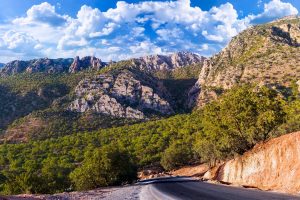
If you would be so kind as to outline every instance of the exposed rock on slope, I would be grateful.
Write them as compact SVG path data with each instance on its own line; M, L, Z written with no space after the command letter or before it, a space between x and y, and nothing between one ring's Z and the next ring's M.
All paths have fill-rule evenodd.
M137 71L133 72L127 69L114 73L109 73L96 76L90 79L85 79L80 82L76 88L75 92L76 94L76 98L69 107L70 111L83 112L90 111L109 115L117 117L128 118L143 119L147 113L156 112L165 115L173 113L173 109L168 101L168 94L162 84L158 80L143 73Z
M39 72L54 73L64 72L68 71L68 70L70 66L73 61L73 59L54 59L42 58L40 59L36 59L28 61L21 61L17 60L6 64L0 71L0 76L14 75L14 74L26 72L31 73Z
M256 187L265 190L273 190L294 193L300 193L300 131L273 139L265 143L255 146L254 149L241 156L227 162L218 168L208 172L205 174L204 178L213 179L220 181L247 186Z
M299 43L300 39L300 19L296 17L292 18L279 20L268 24L256 26L248 29L232 39L228 46L222 51L210 59L206 60L202 69L197 84L189 91L189 107L196 105L201 106L212 99L217 97L220 91L225 89L229 89L233 86L242 83L254 83L271 86L277 88L288 87L292 80L300 80L300 47Z
M78 56L74 59L74 60L69 69L69 72L72 73L73 73L84 70L85 69L93 69L98 70L106 66L106 63L103 62L99 59L95 57L91 56L84 57L80 59Z
M180 52L169 55L152 55L143 57L136 59L132 59L132 61L133 65L137 66L142 70L149 70L153 71L164 70L171 70L182 67L195 64L202 63L205 59L205 58L192 53L186 52Z

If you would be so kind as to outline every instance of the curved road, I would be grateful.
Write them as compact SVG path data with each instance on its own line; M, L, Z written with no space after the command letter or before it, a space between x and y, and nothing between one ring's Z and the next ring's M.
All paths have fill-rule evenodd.
M148 180L138 183L144 185L140 194L140 199L145 200L300 200L300 197L292 196L287 195L273 192L266 192L254 189L248 189L223 185L212 184L204 182L197 181L189 178L180 177L176 178L165 178Z

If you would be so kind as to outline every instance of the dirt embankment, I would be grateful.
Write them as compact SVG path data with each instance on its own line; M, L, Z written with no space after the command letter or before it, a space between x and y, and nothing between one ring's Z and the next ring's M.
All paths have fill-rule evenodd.
M300 132L296 132L282 136L257 145L250 151L245 153L245 154L229 161L222 165L208 171L204 176L204 178L218 181L228 183L250 187L256 187L265 190L269 190L293 193L300 193Z

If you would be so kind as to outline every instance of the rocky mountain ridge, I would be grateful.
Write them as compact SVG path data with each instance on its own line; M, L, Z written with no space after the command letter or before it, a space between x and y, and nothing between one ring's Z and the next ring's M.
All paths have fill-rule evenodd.
M179 68L190 65L199 64L203 63L206 58L193 53L187 52L178 52L173 54L167 55L154 55L146 56L134 59L131 59L132 65L136 66L142 70L152 71L167 70L175 70L173 69Z
M69 66L70 66L73 61L73 59L56 59L40 58L42 59L37 59L26 61L16 60L8 63L3 66L0 71L0 76L7 76L25 72L30 73L40 72L53 73L59 73L67 71Z
M108 64L103 62L99 59L95 57L91 56L87 56L82 58L77 57L74 59L69 58L63 59L65 58L53 59L43 58L26 61L16 60L8 63L4 65L0 71L0 76L6 76L13 75L26 72L27 73L34 73L41 72L49 74L58 73L64 73L68 72L73 73L87 69L94 69L98 70L102 68Z
M27 61L17 60L4 64L0 71L0 76L6 76L13 75L26 72L27 73L32 73L41 72L50 74L55 73L75 73L84 70L88 69L99 70L109 65L116 63L112 61L110 63L104 62L100 59L93 56L88 56L80 58L78 56L73 59L69 58L50 59L46 58L35 59ZM142 70L151 71L151 72L159 70L171 70L193 64L203 63L205 58L192 53L186 52L179 52L174 54L166 55L154 55L137 58L122 61L131 66L137 67Z
M216 55L209 59L205 60L198 80L194 87L190 90L188 103L189 107L202 106L212 99L214 99L225 90L229 89L236 85L246 83L254 83L260 85L265 85L280 90L284 90L288 88L292 82L300 80L300 48L299 44L300 38L300 17L291 17L289 18L275 21L267 24L255 26L248 29L233 38L226 48Z

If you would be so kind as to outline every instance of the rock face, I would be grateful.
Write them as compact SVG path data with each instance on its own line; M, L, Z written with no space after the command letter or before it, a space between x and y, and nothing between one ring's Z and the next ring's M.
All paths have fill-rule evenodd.
M91 56L84 57L80 59L77 55L74 60L69 69L69 72L72 73L73 73L84 70L85 69L93 69L98 70L106 66L106 63L103 62L99 59L95 57Z
M218 96L218 92L224 90L229 89L237 84L248 83L255 83L259 85L266 85L271 87L280 88L288 87L292 80L300 80L300 47L299 43L300 39L300 18L294 17L292 18L287 18L266 24L253 27L246 30L232 39L228 46L218 54L208 60L206 60L204 64L198 80L194 87L189 91L189 107L198 106L202 106Z
M136 59L132 59L132 61L133 65L137 66L142 70L149 70L153 71L164 70L173 70L173 69L182 67L190 65L202 63L205 59L205 58L192 53L186 52L179 52L170 55L164 56L166 55L155 55L147 56Z
M256 145L254 149L241 156L227 162L216 169L210 171L205 174L204 178L214 179L219 181L253 187L257 187L264 190L272 190L293 193L300 193L300 131L273 139L265 143Z
M145 74L133 72L129 70L123 70L116 73L109 73L96 76L90 79L83 79L78 85L75 90L76 98L69 107L69 110L79 112L83 112L90 111L105 114L116 117L127 118L142 119L146 117L147 113L156 112L165 115L173 114L173 110L170 104L166 99L168 99L168 95L165 89L159 81Z
M10 62L4 65L0 70L0 76L14 75L14 74L26 72L31 73L39 72L54 73L67 72L69 68L69 67L73 61L73 59L54 59L42 58L40 59L36 59L28 61L20 61L18 60Z

